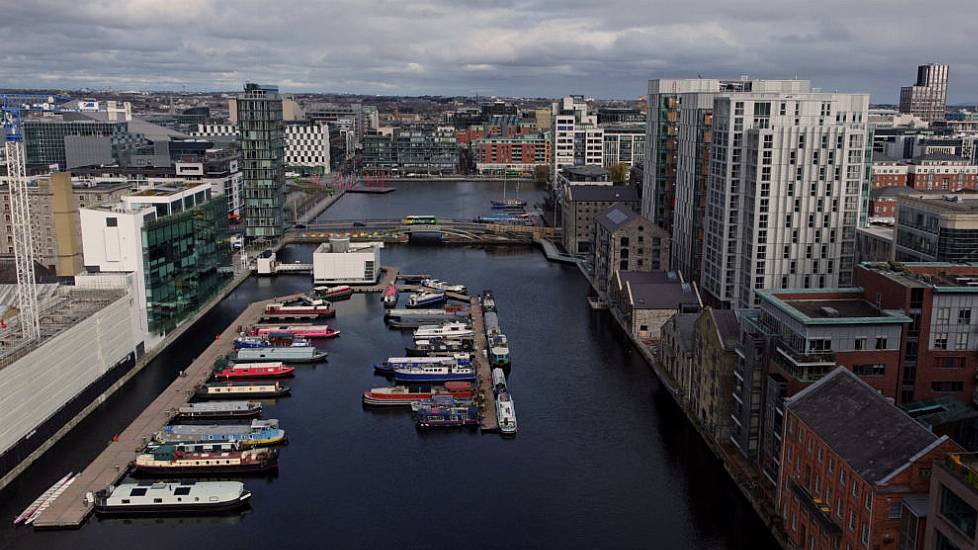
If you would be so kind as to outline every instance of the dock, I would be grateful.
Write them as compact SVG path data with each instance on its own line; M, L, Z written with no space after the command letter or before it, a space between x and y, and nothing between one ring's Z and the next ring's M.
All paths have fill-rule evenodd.
M39 529L77 529L94 510L94 502L87 500L86 495L102 490L118 482L126 473L130 464L143 449L154 433L160 430L170 421L177 411L211 375L215 360L233 351L233 343L241 327L255 323L264 311L267 304L287 300L295 296L288 296L252 303L159 396L80 473L74 483L37 518L33 525Z
M557 263L579 264L581 260L573 255L561 252L551 240L544 238L534 238L533 241L541 247L548 261L559 262Z
M493 432L498 431L498 421L490 367L486 352L488 345L485 333L485 327L481 301L473 296L470 300L470 311L474 336L475 349L474 360L477 371L477 381L478 401L480 409L480 427L483 432Z
M378 283L372 285L352 286L354 293L371 293L382 292L388 285L392 284L397 280L399 273L399 268L395 267L382 267L382 275Z

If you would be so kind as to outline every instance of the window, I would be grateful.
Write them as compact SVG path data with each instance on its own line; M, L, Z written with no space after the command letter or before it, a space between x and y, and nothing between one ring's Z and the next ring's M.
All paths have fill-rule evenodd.
M864 545L868 545L869 541L869 528L868 524L863 524L861 534L861 541Z
M971 309L960 309L958 312L958 324L970 324L971 314Z
M173 494L176 495L189 495L190 493L190 487L178 487L174 489Z
M969 337L969 333L956 333L955 350L966 350L968 347Z
M130 490L130 496L145 496L147 491L147 489L143 487L137 487Z
M933 349L947 349L948 341L948 333L934 333L934 342Z
M849 514L849 518L848 525L850 531L855 531L856 523L856 516L854 511L850 510Z
M885 364L860 364L853 366L853 372L858 375L863 376L881 376L885 375Z
M976 523L978 523L978 512L963 500L941 484L940 489L940 494L939 513L952 525L971 539L974 539L976 532Z
M872 506L873 494L871 491L867 490L864 497L864 506L868 511L872 511Z
M963 381L939 381L937 382L932 382L931 386L933 391L940 392L958 392L963 391Z
M851 489L851 495L854 497L858 497L859 490L858 481L854 479L852 480Z
M114 217L108 217L105 219L106 223L106 227L117 227L118 225L118 219Z
M894 504L889 507L888 514L888 519L892 520L897 519L902 519L902 511L903 507L902 504Z
M950 316L950 308L944 307L935 308L935 312L936 322L945 324L949 322Z
M883 350L887 349L887 337L876 337L875 346L875 350Z
M865 350L866 348L866 337L858 337L854 339L854 348L856 351Z

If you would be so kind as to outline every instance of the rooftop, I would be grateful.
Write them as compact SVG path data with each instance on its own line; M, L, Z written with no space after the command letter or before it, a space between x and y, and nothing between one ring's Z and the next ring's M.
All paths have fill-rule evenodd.
M900 195L899 200L903 203L915 203L919 206L933 208L946 211L949 213L968 214L978 214L978 195L968 194L957 192L952 194L944 193L926 193L915 190L913 193Z
M609 173L608 170L601 166L595 165L585 165L581 166L567 166L561 169L562 173L567 179L572 180L577 177L590 179L597 178L607 178Z
M886 482L888 478L913 461L917 454L945 439L939 438L921 425L846 368L839 367L786 401L787 408L812 430L867 483Z
M638 309L679 309L684 305L701 307L700 297L694 285L683 281L677 272L652 272L618 271L617 276L622 287L626 288L633 308Z
M874 324L907 323L912 320L901 312L894 310L881 310L863 297L863 288L846 288L844 289L803 289L761 290L757 291L764 302L787 313L800 322L809 325L840 324Z
M619 203L617 203L598 215L595 221L610 232L613 232L622 227L628 224L633 220L638 219L642 217L630 207Z
M569 188L568 193L568 200L572 202L586 201L595 202L638 202L638 196L637 191L633 186L627 185L574 185Z

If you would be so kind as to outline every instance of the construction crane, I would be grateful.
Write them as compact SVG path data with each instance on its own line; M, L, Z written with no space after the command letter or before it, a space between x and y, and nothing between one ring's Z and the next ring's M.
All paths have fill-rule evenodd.
M46 106L53 104L55 97L36 94L0 94L0 105L3 117L3 128L11 210L11 216L17 284L17 291L20 323L24 341L30 341L40 337L40 326L34 265L34 249L32 239L31 223L26 172L26 159L21 114L25 110L36 110L35 103L42 103Z

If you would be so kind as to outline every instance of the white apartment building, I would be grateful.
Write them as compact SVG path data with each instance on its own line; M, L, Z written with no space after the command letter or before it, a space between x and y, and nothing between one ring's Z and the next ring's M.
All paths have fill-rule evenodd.
M867 174L866 160L868 95L828 93L751 93L721 95L714 100L709 182L707 198L701 288L707 301L722 307L753 307L759 303L756 289L849 287L855 255L855 236Z
M313 121L309 122L290 122L285 125L285 166L322 167L324 175L330 173L330 151L329 130L328 123L321 121Z
M552 104L552 131L553 139L552 146L553 168L552 173L556 174L564 166L603 165L604 130L597 125L597 114L589 113L586 101L580 96L568 96Z

